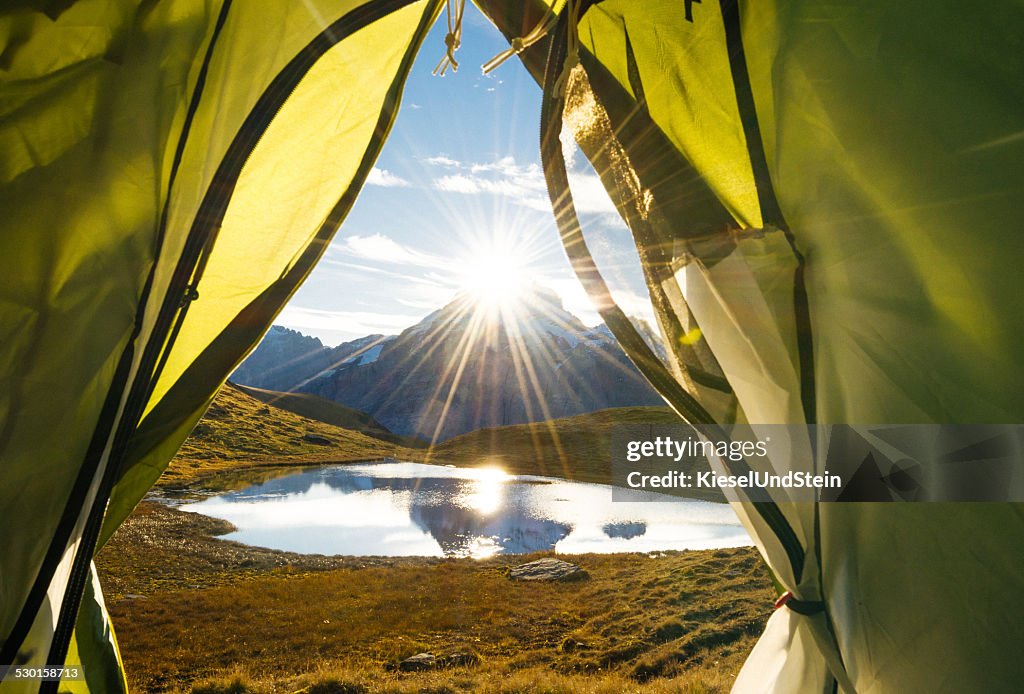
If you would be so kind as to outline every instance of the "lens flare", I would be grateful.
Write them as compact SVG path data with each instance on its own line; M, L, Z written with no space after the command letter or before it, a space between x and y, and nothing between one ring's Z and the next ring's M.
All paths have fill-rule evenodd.
M458 276L460 290L478 307L489 312L514 311L520 306L530 286L528 257L525 251L509 241L489 240L466 253L460 261Z

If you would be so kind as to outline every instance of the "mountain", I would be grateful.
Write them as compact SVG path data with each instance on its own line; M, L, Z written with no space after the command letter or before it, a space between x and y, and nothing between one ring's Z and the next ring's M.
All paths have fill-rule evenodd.
M305 366L305 383L284 386L320 396L367 413L395 434L442 440L480 428L540 421L549 418L564 417L611 407L658 405L664 404L629 361L604 326L590 329L564 309L557 295L537 287L514 311L499 312L476 309L466 296L460 297L394 338L375 336L290 361ZM336 365L317 371L326 359ZM236 371L234 379L245 384Z
M317 338L308 336L291 329L276 325L271 327L261 343L231 375L230 380L237 384L274 391L291 391L339 363L372 361L385 344L395 338L381 335L371 335L341 344L333 348L327 347Z

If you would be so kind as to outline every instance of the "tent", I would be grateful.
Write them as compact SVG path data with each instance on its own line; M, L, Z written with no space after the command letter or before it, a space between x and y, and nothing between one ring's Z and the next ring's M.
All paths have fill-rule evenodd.
M1015 282L1024 250L1017 205L1023 191L1024 9L1012 2L977 9L956 3L677 1L476 0L544 89L541 146L556 220L576 272L631 358L683 418L714 437L721 422L887 424L1016 423L1024 416L1023 297ZM117 692L126 686L91 558L153 484L227 376L256 343L343 223L389 132L409 69L431 24L446 10L441 0L315 0L269 3L210 0L28 2L9 3L0 16L0 267L0 664L82 666L87 679L62 683L70 691ZM1022 677L1024 512L1015 504L799 503L776 497L734 503L786 596L736 681L737 691L828 692L1012 691ZM667 365L653 355L608 296L575 217L558 139L563 130L577 138L631 229L671 357ZM823 448L813 436L792 442L795 458ZM35 691L39 683L6 681L0 692Z

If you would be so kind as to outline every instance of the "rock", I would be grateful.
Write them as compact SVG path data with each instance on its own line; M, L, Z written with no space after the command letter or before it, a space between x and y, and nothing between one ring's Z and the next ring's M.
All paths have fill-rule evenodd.
M571 653L590 648L586 643L572 639L566 639L560 644L559 650L563 653Z
M568 562L552 558L544 558L512 568L509 573L509 578L514 580L535 581L568 581L588 578L587 572L580 567Z
M427 653L419 653L401 661L398 666L399 670L404 672L421 671L433 669L438 665L437 658L433 654Z
M334 442L330 439L319 435L306 433L302 436L303 440L314 445L325 445L323 446L333 445Z

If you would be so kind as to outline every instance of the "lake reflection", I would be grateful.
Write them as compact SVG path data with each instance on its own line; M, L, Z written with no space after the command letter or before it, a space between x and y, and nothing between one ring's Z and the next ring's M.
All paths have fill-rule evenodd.
M180 507L185 510L231 521L239 530L223 537L248 544L303 553L355 555L485 557L500 553L517 554L553 549L560 553L608 553L729 547L752 544L728 505L637 492L637 502L612 502L612 487L533 476L509 476L497 469L474 469L396 462L327 467L298 473Z

